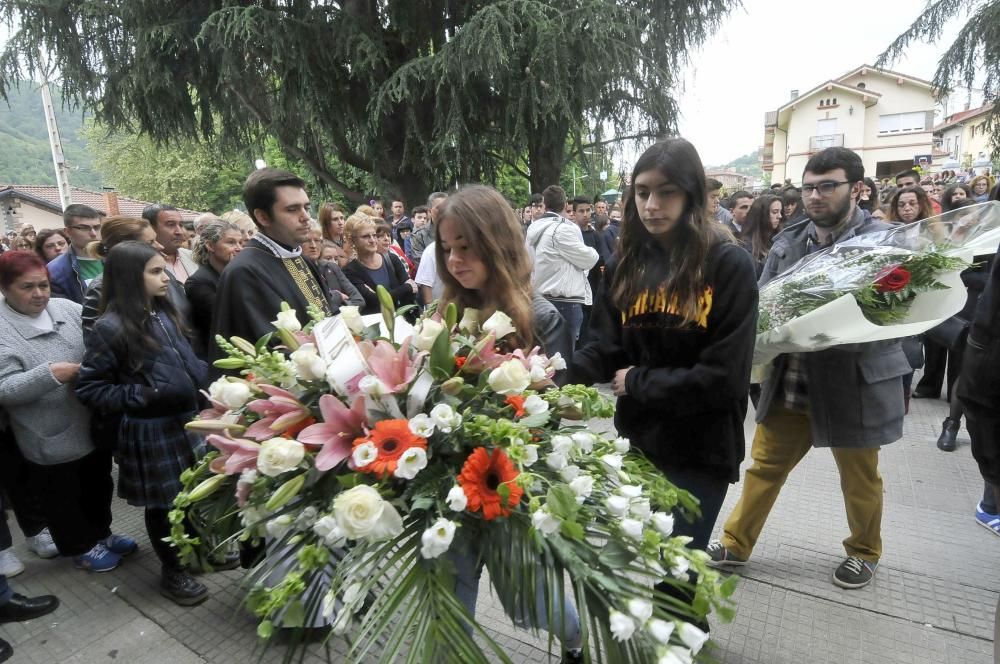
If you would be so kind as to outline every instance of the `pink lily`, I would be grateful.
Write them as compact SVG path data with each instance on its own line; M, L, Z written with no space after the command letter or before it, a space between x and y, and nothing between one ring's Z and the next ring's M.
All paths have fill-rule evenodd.
M265 440L273 437L302 422L311 416L309 410L296 399L294 395L287 391L271 385L258 385L259 389L269 395L269 399L258 399L248 403L247 408L251 411L261 415L261 419L251 425L246 432L247 437L257 440Z
M233 439L217 434L213 434L206 437L206 442L222 452L221 456L212 461L210 467L213 472L229 475L241 473L244 469L252 469L256 467L257 459L260 449L260 444L244 439Z
M318 405L322 415L323 422L311 425L302 431L297 438L300 443L310 446L323 446L315 458L315 467L321 471L329 471L351 455L353 440L364 433L365 418L365 402L363 397L356 397L349 409L337 398L328 394L320 397Z
M409 353L410 340L406 338L397 351L390 342L377 341L373 344L366 342L360 344L361 351L375 376L382 381L392 393L403 392L416 376L418 361L422 354L418 353L412 360Z
M492 369L497 367L511 357L507 354L496 352L496 341L494 333L490 332L487 336L482 339L468 354L467 360L462 367L463 372L476 373L481 373L487 369Z

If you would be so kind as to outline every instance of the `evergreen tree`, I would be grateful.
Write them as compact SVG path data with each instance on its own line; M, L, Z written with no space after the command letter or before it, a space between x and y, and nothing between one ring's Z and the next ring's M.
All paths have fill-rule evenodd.
M526 153L532 190L557 181L567 158L567 139L587 126L612 128L614 139L655 137L675 130L674 83L687 53L716 27L736 0L442 0L202 0L8 0L0 13L13 32L0 59L0 94L38 65L37 46L45 47L69 97L92 111L99 123L114 130L137 130L160 142L179 138L218 137L222 145L245 149L272 135L288 156L303 163L326 186L357 203L365 196L330 164L361 171L388 194L416 203L429 191L457 181L491 180L502 163L514 164Z

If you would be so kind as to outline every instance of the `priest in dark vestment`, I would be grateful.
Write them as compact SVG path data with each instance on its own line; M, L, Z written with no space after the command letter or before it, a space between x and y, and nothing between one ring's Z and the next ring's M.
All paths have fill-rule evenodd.
M244 202L259 231L232 260L221 275L212 323L212 345L210 356L213 360L225 356L214 342L216 333L225 337L240 336L254 343L262 336L275 330L272 324L285 301L295 312L303 327L310 321L307 309L311 304L332 316L332 308L316 264L301 254L301 243L307 239L309 232L309 199L304 188L305 182L290 172L265 167L252 173L243 186Z

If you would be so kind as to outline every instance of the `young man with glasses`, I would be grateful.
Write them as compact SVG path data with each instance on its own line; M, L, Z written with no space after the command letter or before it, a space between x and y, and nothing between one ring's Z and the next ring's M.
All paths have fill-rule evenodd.
M848 556L833 573L833 584L849 589L864 587L871 581L881 556L882 480L878 470L878 448L901 438L904 412L903 376L912 372L898 339L887 341L843 345L816 352L783 354L774 360L770 376L763 382L756 420L758 424L752 445L753 464L746 472L741 498L726 522L721 539L711 542L707 550L713 566L745 565L788 474L812 447L830 447L839 471L850 535L843 543ZM761 287L808 254L859 235L890 229L890 225L866 217L856 203L863 185L863 166L860 158L847 148L831 147L815 154L806 165L801 192L808 220L786 229L775 241L767 257L759 283Z
M102 212L85 205L73 204L66 208L63 215L65 229L70 241L69 250L52 260L48 265L52 296L70 300L82 304L85 292L90 283L103 272L103 262L99 259L89 256L86 249L91 242L100 241Z

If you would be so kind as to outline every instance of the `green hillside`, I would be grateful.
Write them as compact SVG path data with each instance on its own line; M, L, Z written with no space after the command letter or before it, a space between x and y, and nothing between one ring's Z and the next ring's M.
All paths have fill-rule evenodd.
M711 169L730 170L746 175L754 177L762 177L763 173L759 161L760 151L759 149L737 158L726 164L719 166L708 167Z
M33 184L56 184L42 104L41 93L37 86L26 86L11 94L8 105L0 101L0 183ZM79 135L83 120L82 114L78 111L62 110L57 88L53 90L57 121L65 154L70 169L69 178L71 185L99 191L102 185L100 173L95 170L85 141Z

